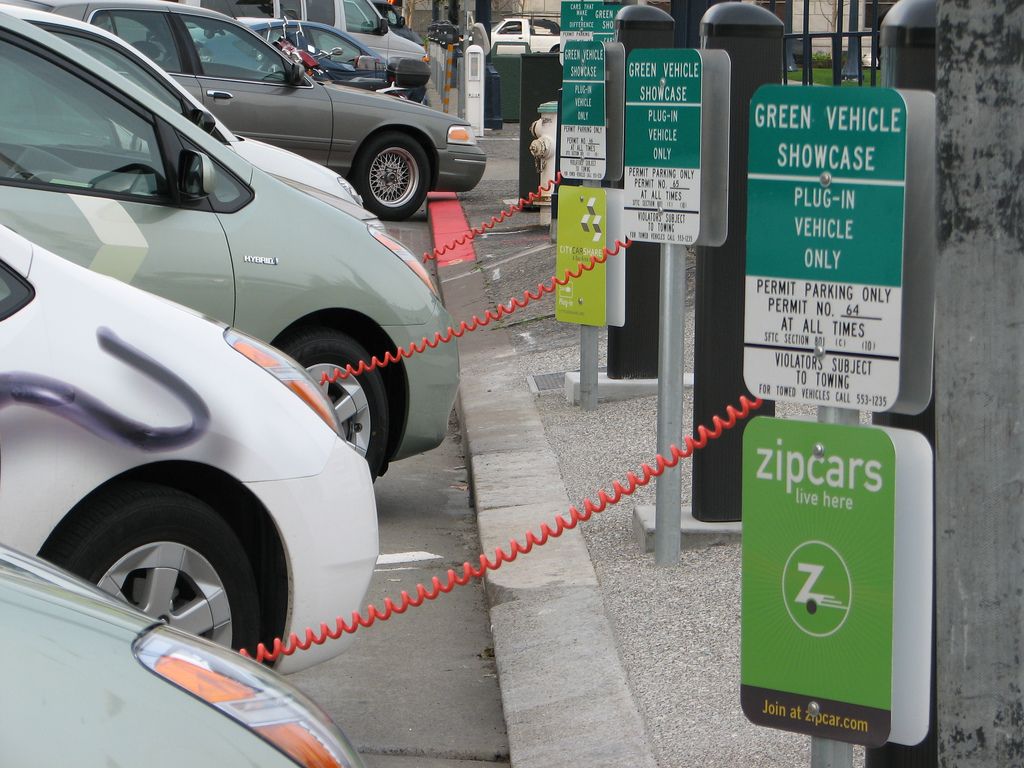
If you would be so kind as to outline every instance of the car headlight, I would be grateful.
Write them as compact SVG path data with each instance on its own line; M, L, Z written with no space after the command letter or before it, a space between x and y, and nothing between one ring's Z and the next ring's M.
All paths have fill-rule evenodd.
M420 278L436 297L437 292L430 275L421 261L400 242L386 233L382 226L377 224L369 224L367 227L371 235L384 246L405 262L408 267Z
M134 655L145 668L214 708L235 721L305 768L364 768L361 759L339 729L310 700L269 670L229 650L186 635L165 626L158 626L138 639L133 646Z
M476 145L476 139L469 125L456 125L449 126L447 133L447 139L448 143L467 145Z
M345 437L334 408L322 389L306 370L286 354L255 338L229 327L224 331L224 338L231 347L275 377L304 402L340 437Z
M363 206L363 200L361 196L347 179L337 175L337 181L346 194L347 194L361 206Z

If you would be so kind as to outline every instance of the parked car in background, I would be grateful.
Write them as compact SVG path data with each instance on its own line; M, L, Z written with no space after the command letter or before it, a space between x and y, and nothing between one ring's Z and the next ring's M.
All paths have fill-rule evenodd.
M300 362L316 378L442 333L452 324L421 261L376 225L339 211L336 198L296 184L284 184L256 168L156 98L50 33L0 12L0 71L5 72L5 93L17 109L0 110L0 223L70 260L178 302L274 344ZM452 343L402 362L325 383L349 443L365 457L374 477L391 461L433 448L443 440L458 381L458 353Z
M0 227L0 541L62 566L172 626L239 649L318 625L326 617L361 609L379 552L375 501L368 465L343 439L335 412L319 387L297 363L254 338L116 280L79 267ZM299 669L339 653L345 643L281 661L282 669Z
M377 11L369 0L272 0L265 2L238 2L234 0L183 0L185 4L211 9L236 18L284 18L324 23L348 33L373 50L386 60L410 57L428 61L428 57L422 42L412 42L391 31L388 24Z
M336 28L315 22L278 20L242 19L248 26L276 46L282 47L282 39L313 57L320 66L311 73L315 79L361 88L360 83L350 80L349 66L382 79L371 89L423 103L426 99L426 86L430 78L430 66L422 60L410 58L395 58L385 61L371 50Z
M560 26L555 20L522 16L520 17L510 17L492 26L490 38L492 53L501 54L557 52L560 47ZM524 44L528 45L528 50L523 48Z
M302 68L243 25L218 13L160 0L100 0L86 4L73 0L20 0L60 14L89 21L132 43L150 43L145 52L239 135L268 142L325 165L351 180L367 208L383 219L405 219L420 208L429 190L462 191L474 188L482 176L487 161L467 122L418 104L375 93L315 82L306 77Z
M0 11L25 20L50 32L95 58L167 104L245 158L255 166L287 182L314 188L324 194L336 196L349 205L343 207L359 218L371 218L362 206L362 199L347 180L325 167L286 150L259 141L236 136L198 101L150 59L118 37L96 26L68 17L18 6L0 4Z
M407 25L404 17L401 13L401 7L385 0L371 0L371 4L388 23L389 29L398 35L418 45L423 46L423 37Z
M393 86L406 89L406 98L422 103L426 96L426 84L429 80L430 70L429 65L416 59L396 59L388 62L350 36L329 25L303 21L250 19L240 19L256 33L275 45L283 38L292 45L314 57L322 74L314 73L315 79L371 90L379 90Z
M228 768L318 766L325 768L363 768L363 762L347 738L325 714L288 681L264 667L213 644L173 630L42 561L0 546L0 627L7 664L4 675L4 694L0 699L0 736L4 765L17 766L147 766L151 768Z

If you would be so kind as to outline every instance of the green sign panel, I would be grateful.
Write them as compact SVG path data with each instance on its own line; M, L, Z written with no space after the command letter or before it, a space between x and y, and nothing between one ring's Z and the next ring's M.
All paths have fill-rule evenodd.
M625 234L632 240L688 244L695 242L700 229L702 64L700 52L692 49L640 49L630 52L626 69L624 209Z
M560 20L560 47L564 51L569 41L611 41L615 35L614 18L623 5L606 3L599 0L562 0Z
M556 274L560 279L568 270L574 274L584 265L589 265L593 258L602 255L606 241L606 194L604 188L576 187L564 187L558 198L558 221L556 267ZM592 326L606 326L606 264L598 263L590 270L585 270L577 277L558 287L556 293L556 320Z
M563 64L560 169L565 176L572 179L599 180L604 178L606 170L605 54L602 42L569 42L563 50Z
M755 724L865 745L882 745L890 734L892 699L896 448L887 433L877 428L834 425L759 417L746 426L743 442L743 526L741 632L741 697L744 713Z
M762 86L752 99L750 113L745 322L745 378L754 393L774 399L879 411L891 407L898 393L901 334L905 191L908 125L906 103L898 91L888 89L810 88Z

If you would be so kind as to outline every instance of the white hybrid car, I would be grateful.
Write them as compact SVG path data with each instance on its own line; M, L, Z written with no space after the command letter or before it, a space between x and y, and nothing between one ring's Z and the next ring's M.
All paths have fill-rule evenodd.
M376 508L368 465L342 438L334 409L304 369L276 349L170 302L78 266L0 228L0 542L42 556L175 627L235 648L249 647L361 609L378 553ZM278 660L278 671L295 671L336 655L347 645L344 639Z

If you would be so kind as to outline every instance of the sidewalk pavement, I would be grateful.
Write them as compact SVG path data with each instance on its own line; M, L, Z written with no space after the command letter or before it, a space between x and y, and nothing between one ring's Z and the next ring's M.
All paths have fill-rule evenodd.
M656 567L633 533L634 506L654 504L654 483L586 522L490 573L487 580L495 652L513 768L748 766L760 767L809 765L809 739L751 726L739 707L739 544L685 550L677 567ZM541 527L596 494L655 456L656 397L601 403L597 411L585 412L567 403L560 389L533 393L527 376L578 370L578 338L555 328L550 295L543 304L464 336L460 341L461 383L457 407L470 469L482 551L509 550L509 538L525 544L525 531L541 534ZM525 264L554 273L554 248L536 213L523 212L496 226L491 235L474 240L476 253L439 270L445 304L457 322L478 315L535 284ZM499 211L516 190L518 124L507 124L502 131L488 131L481 141L489 156L487 173L477 189L459 196L471 228ZM687 370L692 370L692 301L688 322ZM511 276L522 275L528 282L499 297ZM690 500L689 465L683 467L684 505ZM722 408L738 399L738 393L722 393ZM688 390L684 419L691 419L692 401ZM550 343L535 343L542 333L558 338Z

